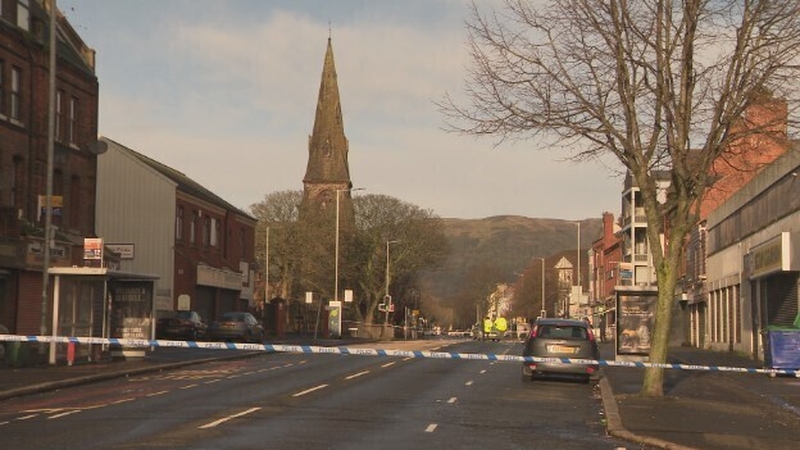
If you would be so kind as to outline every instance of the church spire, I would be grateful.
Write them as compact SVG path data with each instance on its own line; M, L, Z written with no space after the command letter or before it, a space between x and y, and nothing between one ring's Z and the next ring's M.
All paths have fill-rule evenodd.
M349 144L344 132L338 84L330 35L327 45L319 91L313 131L309 139L309 157L304 182L308 196L309 184L326 184L329 188L340 189L345 189L351 186L348 162Z

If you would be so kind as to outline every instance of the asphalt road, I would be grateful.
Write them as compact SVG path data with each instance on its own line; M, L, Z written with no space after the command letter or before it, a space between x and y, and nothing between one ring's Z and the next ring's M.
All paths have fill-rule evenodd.
M0 431L5 449L153 449L162 448L229 449L273 448L278 449L334 449L483 448L523 449L538 448L581 449L638 448L606 436L598 390L595 385L560 381L521 382L519 363L459 360L300 354L265 354L246 359L212 362L173 370L63 389L55 392L17 398L0 403ZM488 343L471 341L455 344L448 351L520 354L519 342Z

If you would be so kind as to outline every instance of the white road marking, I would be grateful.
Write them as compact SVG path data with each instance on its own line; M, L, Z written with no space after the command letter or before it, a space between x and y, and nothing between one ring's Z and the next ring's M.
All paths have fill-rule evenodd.
M414 359L414 357L407 357L402 360L404 361L408 361Z
M396 361L392 361L385 364L381 365L382 368L386 368L396 364Z
M484 374L488 371L484 369L479 372L480 374Z
M261 409L260 407L255 407L217 420L198 427L198 429L206 429L215 427L223 423L236 418L252 413Z
M473 383L473 381L471 380L465 383L466 386L471 386Z
M365 371L350 375L346 377L345 376L345 380L349 380L354 379L361 376L365 375L369 373L369 370Z
M456 402L457 401L457 397L451 397L448 401L447 403L452 404Z
M295 397L299 397L318 390L328 387L328 384L323 384L318 386L296 393L291 396Z
M22 416L15 419L15 420L20 421L27 420L38 416L38 414L30 414L32 415Z
M165 394L166 394L170 391L165 390L161 391L152 393L146 395L146 397L153 397Z
M128 402L136 400L136 398L125 398L121 399L111 402L111 404L119 404Z
M69 411L58 414L48 417L48 420L56 419L73 414L80 412L80 410L71 410L73 411Z
M217 383L223 380L219 379L213 379L215 380L210 380L205 382L204 384L212 384Z
M188 385L182 386L178 389L180 389L184 390L194 388L198 386L198 384L192 384Z
M0 422L0 426L8 425L11 422L9 421L2 421L4 422Z
M431 423L433 424L429 424L425 430L425 432L430 433L434 432L438 425L439 424Z

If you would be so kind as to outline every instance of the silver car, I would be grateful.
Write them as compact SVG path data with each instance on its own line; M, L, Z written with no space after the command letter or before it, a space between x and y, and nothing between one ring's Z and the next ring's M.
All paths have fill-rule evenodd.
M595 338L590 327L586 322L577 320L550 318L544 318L536 321L526 339L522 356L526 357L579 359L599 361L599 349ZM544 362L524 361L522 368L522 381L529 381L539 376L553 375L577 377L587 382L599 376L598 364L579 364L571 362Z
M265 333L262 326L252 314L245 312L226 312L208 328L209 339L216 340L233 341L263 343Z

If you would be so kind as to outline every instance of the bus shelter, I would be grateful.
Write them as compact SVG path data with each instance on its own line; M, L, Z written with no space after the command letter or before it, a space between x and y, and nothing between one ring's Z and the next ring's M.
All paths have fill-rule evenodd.
M155 339L155 317L154 284L158 275L124 272L104 267L58 267L49 269L49 273L54 277L52 313L52 336L59 336L144 339ZM107 355L114 357L125 357L144 356L144 349L113 348L107 344L87 345L77 348L70 344L60 344L50 343L49 364L65 360L69 363L76 359L98 360Z

